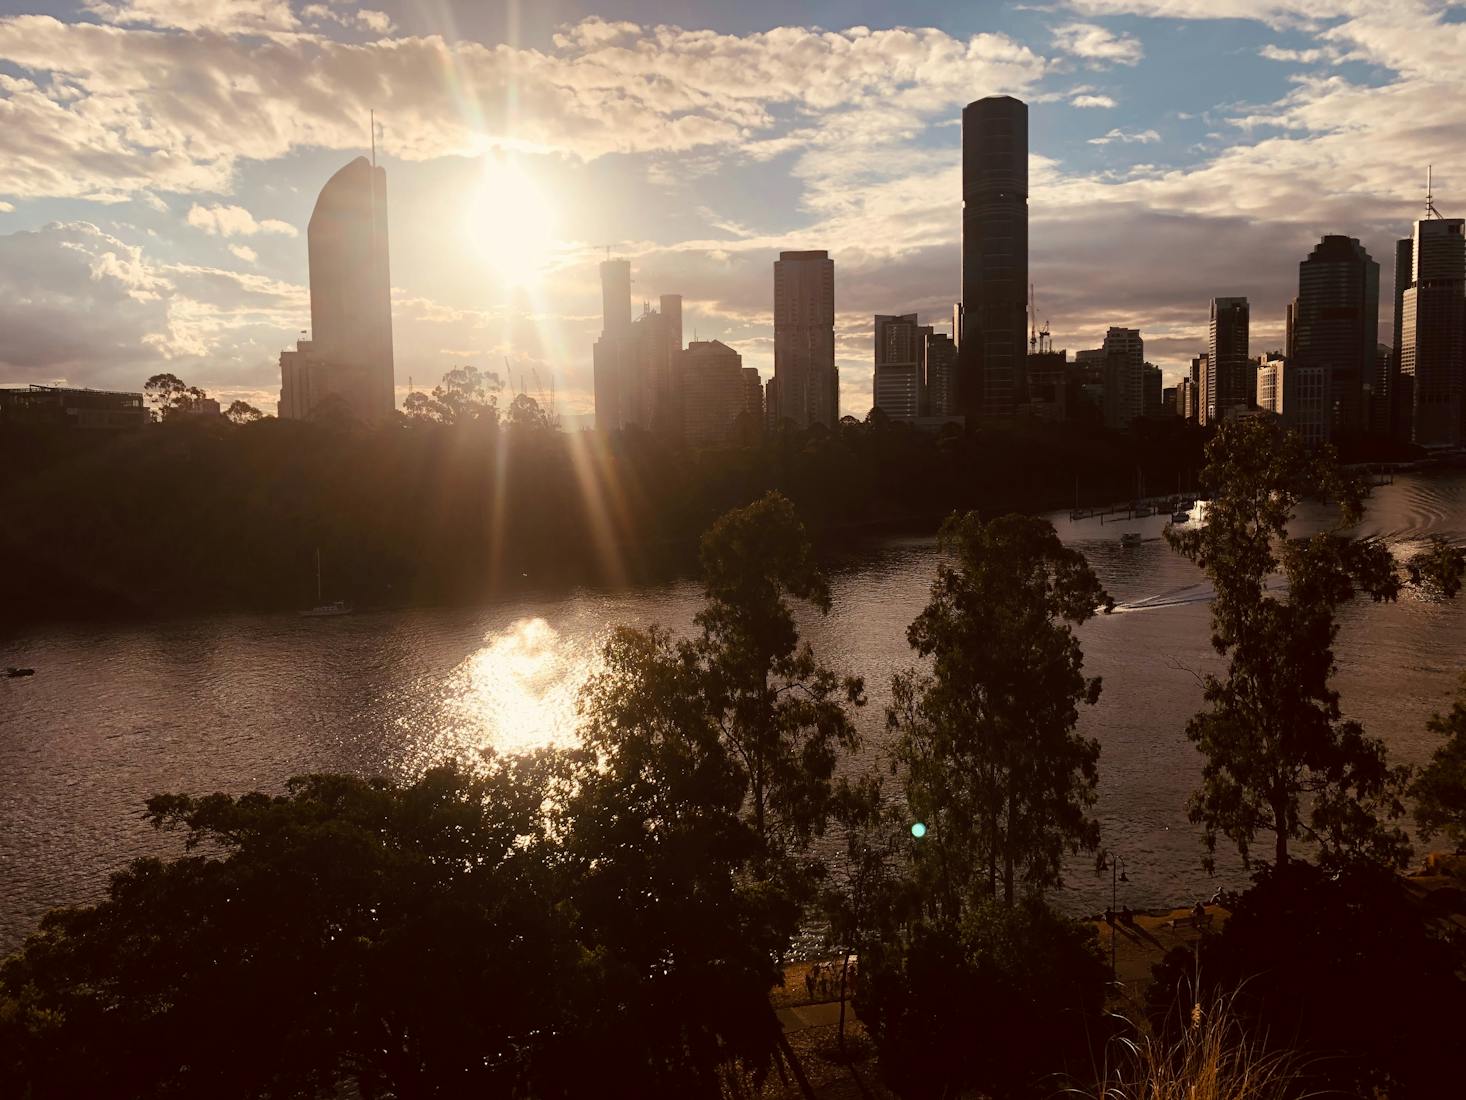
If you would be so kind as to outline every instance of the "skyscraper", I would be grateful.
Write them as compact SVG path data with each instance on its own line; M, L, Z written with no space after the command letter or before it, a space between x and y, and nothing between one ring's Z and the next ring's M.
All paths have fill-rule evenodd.
M1028 253L1028 105L1009 96L992 96L969 103L962 114L963 177L962 325L958 338L960 359L959 404L967 416L1010 416L1019 397L1027 334Z
M1366 430L1368 418L1364 402L1365 385L1373 383L1378 331L1379 267L1356 238L1327 234L1299 266L1299 291L1292 320L1290 361L1302 372L1319 369L1324 389L1323 438L1329 439Z
M1102 348L1104 355L1103 379L1104 391L1103 405L1105 425L1112 430L1128 430L1133 421L1144 415L1144 346L1139 330L1111 326L1107 331Z
M339 402L346 412L366 422L381 420L395 409L395 383L391 310L385 170L359 156L332 175L319 194L309 222L307 235L312 327L312 338L282 356L281 416L306 419L322 410L328 402Z
M1377 390L1377 401L1380 433L1398 440L1408 440L1410 435L1411 395L1406 391L1408 383L1401 380L1400 359L1402 345L1403 301L1404 292L1411 284L1413 272L1414 239L1407 237L1396 241L1395 258L1392 339L1392 351L1387 370Z
M774 265L775 300L774 305L775 355L773 396L778 405L770 405L769 414L775 421L788 419L801 429L819 423L833 428L839 417L838 382L834 346L834 264L825 250L813 251L784 251Z
M1401 385L1401 396L1410 389L1411 441L1423 446L1459 446L1463 438L1463 390L1466 386L1466 296L1466 239L1463 235L1463 219L1448 219L1432 215L1415 224L1411 285L1402 292L1400 358Z
M677 353L682 436L688 444L695 446L713 446L728 443L738 417L749 407L749 384L738 352L717 340L694 341ZM755 370L752 385L759 388Z
M874 319L874 352L873 405L891 418L910 421L920 416L925 405L925 370L924 355L927 337L931 334L930 326L918 325L918 314L904 315L876 315Z
M1211 300L1208 353L1202 367L1204 386L1201 423L1216 423L1247 409L1250 400L1255 400L1256 365L1249 357L1249 305L1246 297L1224 297Z
M635 399L632 374L631 333L630 261L608 259L600 264L603 298L603 330L593 349L593 378L596 424L599 429L607 431L620 429L635 419Z
M926 415L938 417L951 417L959 415L957 395L958 375L958 352L953 338L945 333L928 332L924 356L926 367Z

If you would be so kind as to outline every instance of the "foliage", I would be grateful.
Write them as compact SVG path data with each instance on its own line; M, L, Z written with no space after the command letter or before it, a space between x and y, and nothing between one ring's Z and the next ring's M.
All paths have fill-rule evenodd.
M952 922L981 898L1001 898L1011 906L1019 891L1038 893L1059 883L1063 854L1096 848L1099 824L1086 813L1095 798L1099 745L1074 733L1079 705L1097 702L1101 682L1082 676L1082 652L1071 628L1112 604L1082 554L1064 547L1047 521L1013 514L985 523L974 512L947 520L940 541L956 562L940 566L929 603L907 631L913 649L932 662L930 676L913 671L896 675L888 724L901 734L896 751L912 819L928 827L913 864L928 913Z
M451 368L429 395L413 390L403 401L403 414L409 419L449 425L483 424L492 426L498 419L497 394L504 387L497 373L482 371L470 364Z
M1422 837L1427 840L1441 832L1457 845L1458 850L1466 849L1466 675L1462 675L1451 711L1433 714L1426 728L1444 739L1425 768L1419 773L1410 791L1415 803L1415 818Z
M1102 1006L1108 971L1091 928L1059 916L1038 899L1028 898L1013 907L986 901L970 911L960 927L918 924L902 949L871 960L861 956L862 978L855 1005L879 1052L881 1072L888 1086L904 1098L944 1097L975 1089L984 1095L1007 1097L1052 1094L1051 1076L1087 1064L1090 1044L1103 1034Z
M295 607L313 599L313 556L319 545L339 594L355 603L460 602L494 596L521 584L637 583L696 568L698 537L719 515L777 489L796 505L813 538L844 544L866 530L925 529L955 508L996 511L1072 504L1078 474L1085 504L1125 497L1141 464L1148 482L1169 483L1200 462L1199 430L1183 425L1151 438L1111 436L1062 425L1016 422L970 432L932 435L896 425L881 433L855 423L832 433L768 432L753 447L689 450L645 432L562 432L543 426L497 433L414 419L364 428L344 416L315 423L268 418L235 432L209 418L177 417L166 432L37 434L0 433L0 464L7 472L7 521L0 525L0 569L18 575L43 570L53 583L12 594L6 610L13 622L69 614L140 614Z
M1261 1042L1249 1037L1233 1010L1230 996L1215 995L1206 1003L1193 999L1188 1019L1165 1039L1146 1027L1134 1035L1118 1034L1108 1048L1096 1091L1065 1090L1095 1100L1299 1100L1310 1094L1297 1057L1285 1051L1268 1051Z
M242 400L235 400L228 407L224 415L231 423L238 424L252 423L263 418L264 414L258 409Z
M1278 867L1264 867L1219 933L1205 935L1196 948L1176 948L1157 966L1147 995L1153 1025L1164 1037L1175 1038L1188 1025L1192 1003L1229 995L1232 1013L1245 1033L1271 1051L1293 1051L1308 1059L1297 1068L1307 1086L1333 1094L1368 1096L1376 1086L1392 1097L1445 1096L1457 1091L1466 1066L1459 1041L1459 1021L1466 1018L1466 985L1458 975L1466 956L1438 931L1398 875L1387 868L1357 862L1333 874L1296 859Z
M150 377L144 385L145 400L152 408L155 420L162 421L175 414L189 410L198 402L206 399L207 395L203 390L188 385L172 373L160 373Z
M1187 734L1204 756L1202 785L1191 800L1191 820L1205 826L1209 867L1219 833L1233 843L1247 864L1258 832L1273 833L1276 864L1289 860L1290 843L1301 838L1318 844L1325 860L1368 858L1396 866L1407 858L1408 844L1402 830L1387 823L1404 811L1400 797L1407 771L1388 766L1384 744L1367 736L1357 722L1341 720L1338 693L1331 688L1337 609L1361 592L1378 601L1395 599L1402 587L1394 559L1383 542L1353 538L1346 533L1362 516L1362 485L1342 472L1329 449L1307 449L1299 437L1259 417L1224 423L1208 448L1203 483L1212 492L1203 526L1166 531L1172 547L1201 567L1216 588L1212 604L1213 647L1229 661L1225 677L1208 675L1203 682L1207 708L1189 720ZM1336 522L1311 536L1290 537L1289 525L1305 495L1334 502ZM1287 590L1274 595L1267 582L1280 571Z

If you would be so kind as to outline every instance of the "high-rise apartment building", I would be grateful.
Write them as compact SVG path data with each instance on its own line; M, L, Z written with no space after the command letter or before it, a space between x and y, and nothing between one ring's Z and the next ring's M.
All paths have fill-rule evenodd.
M593 380L597 428L608 431L633 426L674 436L681 432L681 398L677 369L682 350L682 300L680 294L661 295L658 310L644 304L643 315L631 321L629 261L609 259L600 264L603 294L603 331L593 350Z
M957 336L960 360L958 399L963 414L970 416L1009 416L1020 399L1027 337L1028 255L1028 112L1026 103L1009 96L992 96L969 103L962 114L963 215L961 328Z
M1144 352L1143 341L1138 330L1111 326L1107 331L1102 348L1104 355L1104 390L1103 405L1105 426L1112 430L1128 430L1133 422L1144 415Z
M826 251L783 251L774 265L774 331L775 340L774 391L769 415L778 420L789 420L802 429L818 423L833 427L839 418L838 381L834 347L834 265Z
M926 415L937 417L955 417L959 415L958 396L958 350L952 337L947 334L928 331L924 353L926 368Z
M1463 392L1466 388L1466 266L1466 239L1463 234L1463 220L1431 216L1416 222L1413 240L1411 285L1401 293L1400 397L1403 402L1408 388L1412 442L1424 446L1460 446L1463 440Z
M1145 418L1156 419L1169 414L1163 403L1163 374L1160 367L1146 362L1143 366L1142 387L1142 414Z
M1322 429L1325 440L1363 432L1369 424L1364 398L1366 385L1373 387L1378 331L1379 267L1356 238L1327 234L1299 266L1299 290L1293 310L1289 360L1302 372L1317 368L1324 383L1326 412Z
M383 420L396 408L391 307L385 170L358 156L331 177L318 195L307 229L312 338L281 354L280 417L296 419L310 418L333 406L353 418L369 423Z
M1213 298L1210 309L1209 346L1201 371L1203 376L1201 423L1216 423L1246 410L1250 401L1255 401L1256 385L1256 365L1249 357L1249 304L1245 297Z
M926 404L926 373L925 354L928 336L932 335L930 326L920 326L917 314L902 315L876 315L874 319L874 351L873 406L892 419L913 421L923 414Z
M737 419L747 409L749 384L738 352L717 340L694 341L678 354L678 388L681 400L681 426L683 439L691 446L714 446L729 442ZM757 371L752 382L757 387Z

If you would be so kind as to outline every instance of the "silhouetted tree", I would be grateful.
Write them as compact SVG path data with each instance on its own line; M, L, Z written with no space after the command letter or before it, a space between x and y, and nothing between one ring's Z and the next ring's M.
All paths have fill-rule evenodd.
M1059 882L1063 854L1096 848L1099 824L1086 813L1095 799L1099 745L1075 733L1079 705L1097 702L1101 682L1082 674L1082 652L1071 628L1112 604L1081 553L1062 546L1050 523L1016 514L983 523L975 513L951 517L942 528L941 545L956 561L939 567L929 603L907 631L912 648L932 662L930 675L908 671L895 676L888 724L900 734L895 753L904 774L905 797L913 819L926 825L926 836L916 848L915 869L927 911L954 923L978 900L998 897L1011 906L1020 890L1039 893Z
M1466 849L1466 676L1462 676L1451 710L1434 714L1428 722L1428 729L1444 739L1425 768L1418 775L1411 789L1415 804L1415 818L1423 839L1429 839L1441 832L1456 845L1458 850Z
M1244 894L1219 932L1206 934L1197 946L1173 949L1155 968L1147 999L1153 1026L1164 1036L1191 1026L1192 1007L1225 1001L1248 1041L1265 1050L1297 1053L1298 1095L1433 1097L1457 1093L1466 1071L1459 1024L1466 1016L1466 985L1459 976L1466 957L1410 892L1403 879L1390 869L1358 860L1331 872L1292 858L1284 864L1259 867L1256 884Z
M238 424L250 423L263 419L264 415L260 410L242 400L235 400L228 407L224 415L231 423Z
M144 385L144 393L147 403L152 407L154 419L160 421L179 409L187 408L192 399L191 394L195 391L175 375L168 373L160 373L150 377Z
M1209 447L1202 481L1211 494L1202 526L1166 529L1172 547L1201 567L1216 588L1212 604L1212 644L1228 662L1226 676L1204 678L1206 709L1189 720L1186 733L1203 754L1203 782L1191 801L1190 818L1206 828L1207 866L1211 866L1218 834L1233 842L1246 864L1258 831L1273 833L1275 864L1288 862L1291 842L1304 839L1317 844L1326 860L1366 857L1397 866L1409 855L1405 834L1389 822L1401 814L1406 769L1389 767L1384 743L1367 736L1358 722L1341 720L1338 694L1331 686L1337 608L1362 592L1378 601L1395 599L1403 586L1393 557L1382 541L1354 539L1347 532L1362 516L1363 485L1340 470L1330 448L1308 449L1298 436L1261 417L1225 422ZM1322 497L1336 507L1336 523L1311 537L1290 537L1288 526L1304 496ZM1268 579L1280 571L1286 580L1285 592L1268 591Z
M515 396L510 405L508 420L511 426L523 430L551 430L557 426L552 417L535 398L525 393L520 393Z
M1027 898L1010 907L994 900L977 903L960 925L918 923L900 952L884 956L875 966L862 954L857 1009L878 1050L882 1078L899 1096L922 1100L978 1094L996 1097L1053 1096L1056 1075L1090 1068L1090 1050L1102 1044L1105 1028L1102 1012L1108 970L1091 928L1053 913L1039 898Z

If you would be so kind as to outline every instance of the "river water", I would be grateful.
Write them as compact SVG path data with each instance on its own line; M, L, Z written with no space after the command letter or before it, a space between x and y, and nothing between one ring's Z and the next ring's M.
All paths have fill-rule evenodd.
M435 762L491 744L506 751L574 738L576 693L611 625L657 623L686 632L699 605L698 585L690 580L631 590L526 595L485 608L381 612L331 619L266 616L215 617L131 626L58 626L0 639L0 665L35 666L33 678L0 681L0 954L15 947L48 907L99 898L109 874L139 855L177 852L176 838L157 834L140 817L145 798L160 791L278 791L289 775L326 770L409 777ZM1163 516L1112 525L1052 517L1063 539L1084 552L1119 606L1080 629L1087 672L1104 677L1103 698L1082 714L1081 729L1102 743L1098 808L1105 844L1125 857L1129 881L1118 900L1133 906L1185 902L1246 880L1234 857L1222 852L1215 878L1202 872L1200 834L1186 820L1185 802L1199 775L1198 757L1182 731L1200 702L1199 673L1218 667L1208 641L1208 589L1195 569L1162 541ZM1466 666L1466 600L1443 605L1408 594L1394 605L1355 604L1344 610L1337 654L1343 710L1387 742L1396 761L1421 764L1435 747L1423 726L1431 712L1448 706L1456 677ZM912 662L904 631L924 603L939 556L932 538L881 539L850 548L832 568L833 608L828 616L802 615L803 630L825 664L865 676L870 701L859 716L867 746L853 767L880 766L891 673ZM1441 471L1401 476L1373 494L1362 530L1385 537L1403 554L1427 534L1466 542L1466 473ZM1095 912L1109 903L1110 883L1077 862L1055 901L1072 912ZM1141 533L1141 546L1121 547L1121 531Z

